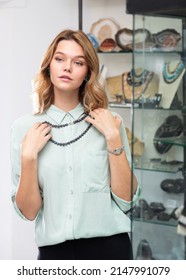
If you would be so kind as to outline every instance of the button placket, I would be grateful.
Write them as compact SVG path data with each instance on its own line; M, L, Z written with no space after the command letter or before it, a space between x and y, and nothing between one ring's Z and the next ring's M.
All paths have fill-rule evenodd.
M74 188L73 190L74 185L73 184L74 180L73 175L74 177L73 170L73 145L68 145L66 148L66 157L67 171L67 175L68 181L67 183L69 196L68 211L68 217L67 215L68 223L68 228L70 235L74 235L73 231L74 215L73 216L74 208ZM68 142L69 140L70 139L74 139L74 131L73 129L74 125L69 125L71 126L66 127L66 138ZM66 122L70 123L74 121L70 114L67 114Z

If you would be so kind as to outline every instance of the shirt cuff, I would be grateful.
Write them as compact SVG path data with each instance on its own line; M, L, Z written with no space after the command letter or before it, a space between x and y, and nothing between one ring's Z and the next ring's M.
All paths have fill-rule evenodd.
M111 192L113 199L122 211L125 212L129 211L132 207L133 208L136 202L139 198L141 193L141 189L139 185L138 185L137 189L134 195L133 194L133 199L131 201L127 201L119 197L111 190Z
M25 217L18 207L15 200L15 196L12 196L12 200L14 208L16 212L23 220L30 221L30 220Z

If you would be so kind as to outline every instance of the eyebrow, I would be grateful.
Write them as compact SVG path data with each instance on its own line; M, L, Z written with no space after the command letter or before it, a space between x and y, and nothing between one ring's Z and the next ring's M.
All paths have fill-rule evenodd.
M81 55L77 55L77 56L72 57L75 58L81 58L85 60L85 56ZM55 52L54 55L58 54L65 55L67 55L65 53L58 51L59 52Z

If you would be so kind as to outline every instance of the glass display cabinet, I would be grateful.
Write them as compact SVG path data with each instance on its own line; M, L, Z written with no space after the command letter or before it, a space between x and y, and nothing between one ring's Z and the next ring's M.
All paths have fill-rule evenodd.
M134 134L139 135L141 140L144 144L143 154L139 156L134 156L134 168L138 170L138 177L142 187L142 194L138 203L133 209L131 213L133 228L132 240L134 248L134 257L137 259L186 259L186 253L186 160L186 76L185 72L186 62L186 5L185 1L161 1L156 2L135 0L128 0L126 3L126 12L133 15L133 64L131 73L128 73L124 83L127 93L129 85L132 87L131 100L134 109L133 124L133 130Z

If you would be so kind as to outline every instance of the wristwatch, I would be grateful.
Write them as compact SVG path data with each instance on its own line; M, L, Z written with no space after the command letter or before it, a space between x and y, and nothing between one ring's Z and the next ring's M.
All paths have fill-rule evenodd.
M119 155L123 152L124 148L124 146L120 147L118 147L113 150L111 150L107 149L108 152L115 155Z

